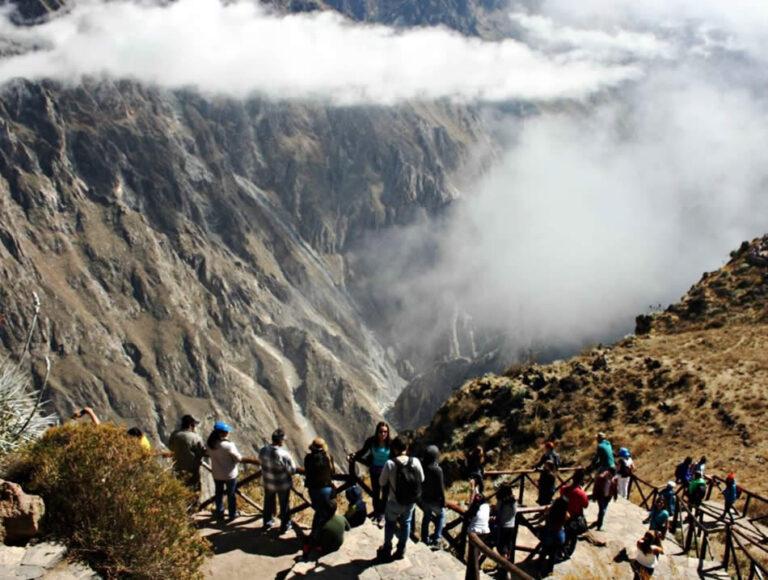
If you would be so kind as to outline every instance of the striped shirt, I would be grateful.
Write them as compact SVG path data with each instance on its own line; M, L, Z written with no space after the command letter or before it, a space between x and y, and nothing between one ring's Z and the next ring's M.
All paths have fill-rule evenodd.
M284 491L290 489L292 482L291 477L296 471L296 466L294 461L290 454L284 446L270 445L266 445L259 451L259 458L262 470L262 478L265 489L269 491Z

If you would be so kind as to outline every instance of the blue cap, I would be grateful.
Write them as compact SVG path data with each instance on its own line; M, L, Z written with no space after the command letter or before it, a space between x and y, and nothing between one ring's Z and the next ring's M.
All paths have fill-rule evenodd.
M214 425L214 430L226 432L228 432L232 431L232 427L225 422L223 421L217 421Z
M621 447L618 453L619 457L625 458L629 458L630 457L630 453L628 449L624 447Z

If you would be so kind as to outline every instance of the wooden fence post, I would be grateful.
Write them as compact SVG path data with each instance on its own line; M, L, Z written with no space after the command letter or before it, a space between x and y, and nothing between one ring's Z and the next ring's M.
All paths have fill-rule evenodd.
M479 552L473 542L469 541L466 568L465 580L478 580L480 576L479 563Z

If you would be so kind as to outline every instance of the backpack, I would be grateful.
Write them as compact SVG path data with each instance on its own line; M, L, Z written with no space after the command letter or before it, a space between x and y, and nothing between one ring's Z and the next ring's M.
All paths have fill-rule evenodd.
M698 483L693 489L690 494L690 502L694 505L700 505L704 498L706 494L707 487L705 483Z
M413 464L413 458L409 457L408 462L404 465L396 459L394 461L396 469L395 497L397 502L402 505L408 505L416 503L421 498L421 490L422 486L418 471Z
M630 477L631 471L628 463L626 459L622 457L618 459L618 472L619 476L624 478L626 477Z

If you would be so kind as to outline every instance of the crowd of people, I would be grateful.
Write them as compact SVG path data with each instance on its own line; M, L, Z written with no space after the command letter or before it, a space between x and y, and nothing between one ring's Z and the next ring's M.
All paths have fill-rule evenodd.
M422 512L420 540L434 549L442 548L446 511L445 481L438 448L430 444L417 457L409 453L408 441L400 436L392 438L388 424L381 421L359 450L346 456L352 473L357 462L369 468L372 508L370 515L358 485L345 488L348 509L343 515L337 514L336 467L323 438L312 440L302 466L298 466L285 445L285 432L279 428L272 433L271 442L260 449L257 460L243 457L229 437L233 427L223 421L216 421L206 441L196 432L199 421L190 415L183 415L179 429L173 432L168 443L177 476L192 490L201 490L200 468L207 456L215 487L213 517L220 520L237 518L237 483L240 463L258 463L261 467L264 492L264 529L277 527L275 518L279 513L281 534L292 529L289 501L293 475L302 473L314 514L302 553L309 559L336 550L342 545L345 531L363 524L367 517L384 529L383 542L377 551L377 560L385 562L404 558L417 505ZM565 484L559 485L557 474L562 462L553 442L545 441L543 455L533 467L538 473L536 504L543 507L538 563L542 574L549 573L556 562L573 554L579 536L591 528L602 529L611 500L628 496L635 465L629 449L621 446L616 452L604 433L597 433L595 455L587 468L577 468ZM500 482L490 491L485 488L485 453L478 445L467 452L465 472L469 491L466 514L467 530L476 534L506 558L512 553L518 509L515 491L509 482ZM637 543L635 570L639 578L649 578L655 569L668 531L674 532L677 503L676 486L681 485L688 505L695 509L703 502L709 486L704 476L707 458L686 457L675 469L675 479L659 490L646 520L649 529ZM734 505L741 491L732 472L725 480L724 509L719 519L734 521ZM591 500L584 488L587 472L594 475L592 497L597 506L597 518L589 526L584 513ZM74 414L88 417L95 423L100 422L90 407ZM150 449L147 437L134 428L143 448Z

